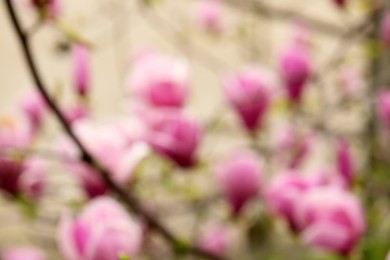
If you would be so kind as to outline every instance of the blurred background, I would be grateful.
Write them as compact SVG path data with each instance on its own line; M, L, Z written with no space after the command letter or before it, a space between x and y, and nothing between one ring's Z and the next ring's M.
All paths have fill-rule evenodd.
M265 206L254 201L241 219L231 219L229 208L219 195L212 175L214 162L219 161L231 152L239 151L257 144L264 166L264 179L269 179L284 168L278 160L263 154L263 147L271 147L280 141L280 130L291 122L290 107L285 99L279 66L280 53L296 38L307 42L314 74L306 85L305 95L294 123L301 132L313 132L316 144L299 170L308 175L329 167L336 141L333 135L346 138L350 143L359 178L356 190L360 197L366 196L359 182L367 172L367 124L371 119L372 93L369 86L371 62L378 57L378 44L370 40L365 21L370 13L371 1L350 0L346 8L339 8L332 0L294 0L252 1L220 0L218 30L202 24L200 0L73 0L61 1L61 16L36 27L37 11L22 0L13 0L24 28L29 28L34 35L31 45L39 71L52 96L61 106L70 108L80 101L74 97L72 82L72 40L85 43L90 51L91 82L88 103L91 118L99 123L117 120L134 120L133 105L137 98L126 90L127 79L137 57L144 51L152 50L185 60L189 63L190 79L190 95L184 110L203 126L203 139L199 150L201 165L185 174L182 169L171 169L154 154L143 161L139 171L144 172L133 189L138 196L148 202L169 227L182 237L191 241L210 226L223 222L227 225L233 241L229 253L230 259L345 259L334 255L325 255L304 247L295 235L290 235L283 222L275 224L274 232L270 232L267 220L260 218ZM71 208L78 212L86 200L74 177L58 160L48 158L47 190L37 206L35 217L29 217L32 206L11 201L6 197L0 197L0 249L18 245L34 245L44 249L49 255L48 259L61 259L56 240L56 230L61 214ZM255 141L246 134L226 100L221 85L222 78L249 65L262 66L269 80L272 99L264 131ZM4 124L21 114L21 98L32 89L34 85L4 3L0 7L0 121ZM373 235L369 245L376 244L378 248L361 246L349 259L383 259L389 244L388 204L388 198L377 189L379 194L371 213L380 217L381 234ZM63 134L57 121L49 115L39 139L34 145L37 149L50 151L53 145ZM173 256L157 237L138 259L198 259L197 257ZM343 72L351 68L361 75L353 98L344 97L350 93L343 85ZM176 172L174 176L162 177L160 172L164 168ZM144 131L135 124L130 130ZM370 24L369 29L378 25Z

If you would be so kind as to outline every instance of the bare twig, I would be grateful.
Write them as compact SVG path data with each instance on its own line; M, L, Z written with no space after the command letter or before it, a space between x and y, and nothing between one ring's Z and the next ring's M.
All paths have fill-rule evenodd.
M298 13L288 9L279 7L275 7L264 2L265 1L254 0L252 4L252 8L250 10L253 14L265 17L288 21L295 20L303 23L317 32L333 36L338 36L342 35L346 33L348 29L344 28L339 25L323 21L313 17L309 17ZM238 10L247 11L244 4L242 0L228 0L223 2L227 4Z

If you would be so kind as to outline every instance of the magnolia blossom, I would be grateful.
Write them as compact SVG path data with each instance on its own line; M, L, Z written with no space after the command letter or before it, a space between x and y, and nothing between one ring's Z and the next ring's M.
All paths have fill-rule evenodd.
M390 129L390 91L383 91L378 94L377 97L376 105L377 111L379 118L384 126L388 129Z
M221 0L199 0L197 6L195 10L195 20L198 25L202 28L209 32L218 33L223 30L223 18L221 10Z
M80 138L82 142L90 153L101 163L104 168L110 172L114 181L120 185L124 185L129 182L135 169L138 164L149 152L149 150L145 143L139 142L130 143L127 137L117 125L100 125L87 120L79 120L73 126L75 132ZM57 144L61 154L68 159L66 165L71 172L77 177L84 191L89 198L93 198L105 194L108 190L105 183L97 172L90 166L79 161L80 152L74 144L69 139L62 139Z
M230 205L234 214L239 214L247 202L258 195L262 178L262 167L259 162L259 158L250 152L240 152L233 155L218 165L216 169L216 177L223 194Z
M276 131L275 130L274 142L276 155L283 166L286 166L291 169L296 169L300 167L304 162L310 153L313 147L313 143L315 139L311 133L306 133L302 134L298 133L297 129L290 126L285 126Z
M363 234L365 230L365 225L363 209L358 199L352 194L340 189L336 189L332 187L323 187L310 190L310 191L300 198L299 206L296 211L296 220L299 226L302 230L302 237L304 242L310 245L341 254L346 256L350 252Z
M185 61L166 56L154 52L150 52L147 54L142 56L135 60L133 68L128 76L127 85L129 91L144 102L153 107L182 107L188 96L189 82L188 67Z
M6 192L11 195L15 196L19 194L19 186L18 182L22 174L23 170L23 165L22 161L18 160L9 159L9 158L0 157L0 189Z
M203 234L202 235L199 242L201 247L202 248L207 251L216 255L221 255L225 254L228 248L228 232L225 228L221 226L216 226L218 227L213 227L209 229Z
M291 33L292 42L297 45L305 48L309 48L310 47L311 33L309 29L306 25L306 24L301 22L297 22L292 24Z
M317 184L309 179L302 176L296 172L292 171L280 175L272 179L270 183L266 187L264 195L266 203L272 213L285 219L293 231L299 230L295 217L295 211L300 200L304 193Z
M65 260L117 260L120 255L131 257L135 256L141 247L142 237L142 230L140 225L114 200L108 197L100 197L92 201L86 206L78 217L74 219L68 215L63 216L59 226L58 235L58 242L60 250Z
M342 70L340 77L341 85L342 89L342 93L344 97L350 98L354 97L359 94L362 90L364 86L364 82L360 71L355 68L351 67L347 67Z
M346 3L347 5L347 0L332 0L337 6L341 7L345 7Z
M12 159L4 157L0 157L0 189L1 189L11 195L23 195L30 200L34 201L40 198L43 192L46 185L46 173L47 169L44 163L41 159L35 158L28 158L24 161L15 159Z
M330 186L334 188L343 189L347 189L349 188L351 183L348 183L345 179L340 173L332 171L333 170L323 169L318 169L310 171L304 175L306 180L310 182L312 187L326 186Z
M41 127L44 114L44 113L46 109L46 103L42 96L39 92L32 92L27 94L22 98L21 103L21 109L23 113L24 113L29 123L30 123L31 131L34 132Z
M268 108L270 99L270 94L268 88L268 83L266 77L260 68L251 67L245 69L238 73L225 78L222 84L228 100L236 110L244 126L250 131L254 131L257 127L261 125L264 116Z
M28 148L32 141L32 137L29 128L22 124L12 121L5 121L0 124L0 189L13 196L24 194L30 199L34 199L39 196L40 191L33 195L30 188L30 185L24 185L26 178L31 178L23 175L32 176L31 181L39 184L38 186L43 187L44 177L44 171L43 167L39 169L35 168L33 165L34 158L17 158L11 157L9 153L16 151L21 151ZM27 172L32 169L34 173L31 174ZM42 170L41 174L36 172ZM40 188L36 190L41 190Z
M26 149L30 145L33 140L35 136L36 132L32 131L31 126L29 123L23 120L16 120L13 118L5 118L0 120L0 152L8 149L12 149L21 150Z
M90 62L89 51L85 46L77 44L73 46L72 54L73 58L73 85L76 91L79 95L84 96L88 93L90 86Z
M146 136L146 140L156 152L163 156L168 158L173 161L178 165L185 168L193 166L197 162L196 153L201 137L201 129L197 122L196 122L182 113L175 111L165 111L158 114L151 120L148 131Z
M27 159L24 163L24 169L18 183L19 188L24 195L32 200L37 200L42 196L46 186L47 172L47 166L45 161L41 158L36 157L32 157Z
M387 12L384 16L382 21L381 30L381 39L383 43L385 46L390 47L390 12Z
M37 248L33 247L12 247L14 248L9 248L4 251L1 255L0 259L5 260L45 260L47 259L45 253L41 250Z
M77 121L82 119L86 119L89 115L89 112L87 107L82 105L75 105L77 106L72 106L64 110L64 115L68 122L71 124Z
M346 186L351 186L352 182L353 182L355 174L355 168L349 144L344 140L339 140L338 145L337 143L336 160L336 164L338 172L343 181L345 182Z
M301 100L305 86L310 76L311 72L311 63L310 58L308 52L306 48L299 44L293 44L284 51L281 56L279 66L280 70L289 99L293 102L298 102Z

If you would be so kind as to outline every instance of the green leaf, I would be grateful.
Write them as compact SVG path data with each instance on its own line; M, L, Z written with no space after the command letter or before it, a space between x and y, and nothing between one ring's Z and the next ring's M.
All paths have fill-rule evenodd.
M118 258L118 260L131 260L131 258L127 255L123 253L119 253Z
M179 239L175 241L173 245L173 248L176 254L180 254L181 255L187 253L189 249L189 246L187 242L183 240Z
M67 24L66 24L63 22L57 22L56 25L57 28L72 42L81 44L87 47L88 48L92 48L93 46L93 44L79 34L72 28Z

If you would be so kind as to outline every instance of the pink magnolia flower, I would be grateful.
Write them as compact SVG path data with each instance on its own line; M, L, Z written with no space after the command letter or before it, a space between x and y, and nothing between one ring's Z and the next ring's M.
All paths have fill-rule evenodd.
M280 64L279 64L281 75L284 81L285 87L290 101L294 102L298 102L301 100L305 86L310 76L311 72L311 63L308 52L306 48L302 46L297 44L293 44L283 52L280 58Z
M86 119L89 115L89 113L88 108L82 105L78 105L67 108L64 112L64 115L68 122L71 124L77 121L82 119Z
M140 225L114 200L108 197L100 197L93 200L86 206L78 217L74 219L67 215L63 217L59 225L58 236L58 241L60 250L65 260L117 260L121 254L131 257L135 256L138 252L141 246L142 238L142 230Z
M318 183L313 182L309 179L303 177L296 172L288 172L273 178L266 188L264 195L265 200L268 207L272 213L285 219L292 231L298 231L299 229L295 219L295 211L299 201L305 192L306 192L312 187L317 185Z
M388 129L390 129L390 91L382 91L377 95L376 106L378 116L384 126Z
M275 149L277 153L278 159L281 163L291 169L296 169L300 167L311 152L315 138L313 134L307 133L302 134L298 133L297 129L288 126L282 128L276 132L275 139Z
M385 46L390 47L390 12L387 12L384 16L382 21L381 30L381 39L383 43Z
M146 140L157 153L170 159L180 166L185 168L193 166L196 162L196 151L200 142L201 136L201 128L194 120L177 111L164 111L155 116L155 117L150 124L148 132L146 136Z
M8 149L13 149L22 150L28 148L32 141L35 134L32 130L30 124L23 120L16 120L12 118L6 118L4 119L0 119L0 152L3 152Z
M85 46L78 44L73 46L72 54L73 58L73 84L76 91L81 97L87 95L90 87L90 63L89 50Z
M359 201L354 195L343 190L330 187L323 187L314 189L306 193L300 200L296 213L296 217L299 227L303 230L302 237L304 242L310 245L341 254L346 256L350 252L363 234L365 230L365 225L363 209Z
M306 48L310 47L311 32L310 32L309 28L305 24L301 22L296 22L298 23L293 23L291 30L292 35L292 42L295 44L304 48Z
M24 170L23 161L21 158L11 158L9 153L14 151L18 151L26 149L30 145L31 141L31 135L29 129L23 124L16 124L19 122L9 121L5 121L0 123L0 189L1 189L11 195L17 195L20 193L19 184L19 180Z
M47 259L45 253L41 250L37 248L33 247L12 247L14 248L9 248L7 249L2 253L0 258L3 260L45 260Z
M342 71L340 75L341 87L342 92L342 96L346 98L351 98L355 97L361 93L363 88L364 88L364 82L360 71L359 71L355 68L349 67L345 67Z
M25 161L7 158L5 157L0 157L0 189L1 189L9 194L14 196L19 195L23 195L30 200L35 201L40 198L42 194L45 187L46 179L46 169L45 165L41 159L35 158L27 158Z
M216 33L220 33L223 29L223 19L221 9L221 4L220 0L199 0L195 10L195 20L198 25L205 30L209 32Z
M269 105L270 97L267 80L260 69L252 67L251 68L247 68L240 72L225 79L222 84L228 100L238 113L245 127L250 131L254 131L262 122Z
M225 254L228 248L228 234L227 229L221 226L217 226L219 227L214 227L208 230L201 236L200 241L200 247L207 251L216 255L221 255Z
M355 168L349 144L344 140L339 140L339 141L336 148L337 149L336 154L336 164L338 172L340 176L345 183L347 187L350 187L354 179L355 173Z
M73 125L75 132L80 138L83 143L90 153L101 163L104 168L110 172L111 176L116 183L120 185L124 185L129 182L136 167L143 158L150 152L144 143L129 143L126 136L117 125L99 125L87 120L80 120ZM106 185L98 173L91 167L79 161L80 152L74 144L69 139L61 139L57 145L61 153L67 161L66 165L70 171L74 174L79 181L84 191L89 198L93 198L104 194L108 192Z
M11 195L15 196L19 194L19 180L22 174L23 170L23 162L19 160L15 160L4 157L0 157L0 189Z
M130 73L127 82L127 86L130 92L147 104L154 107L181 107L187 98L189 85L188 74L188 68L186 62L156 53L150 53L144 55L135 61L133 69Z
M32 157L27 159L24 163L24 169L18 183L18 186L22 194L23 194L28 198L34 201L40 198L42 195L46 186L47 167L45 162L40 158L36 158Z
M333 0L333 1L337 6L342 8L346 6L347 2L347 0Z
M259 158L250 152L242 152L233 155L218 165L216 169L216 177L223 194L230 205L234 214L239 214L247 202L258 195L262 178L262 167L259 162Z
M32 92L27 94L22 98L21 103L21 108L27 119L30 124L31 130L35 133L37 129L39 129L41 126L45 110L46 110L46 103L42 96L39 92Z
M318 170L318 169L305 174L305 176L306 180L314 187L325 186L329 186L340 189L348 189L349 187L349 183L347 183L343 177L339 174L325 169L322 169Z

